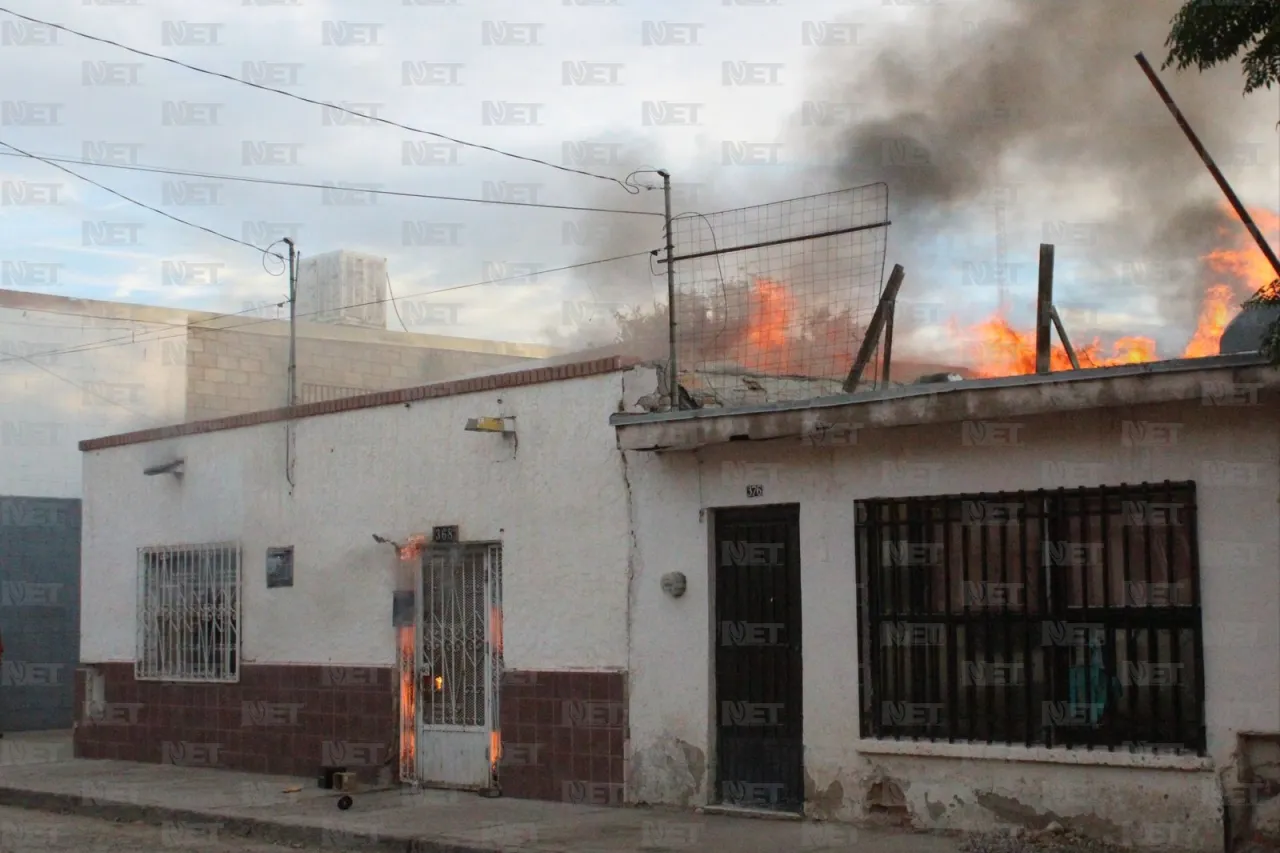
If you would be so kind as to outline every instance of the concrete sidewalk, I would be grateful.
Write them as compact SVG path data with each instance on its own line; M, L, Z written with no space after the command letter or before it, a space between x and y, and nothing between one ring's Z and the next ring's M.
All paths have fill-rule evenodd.
M488 799L469 793L410 789L357 793L352 809L339 812L335 793L317 789L315 780L272 777L205 768L69 759L49 738L9 736L0 743L0 805L73 813L116 820L185 827L195 833L217 829L219 834L332 849L377 849L442 853L489 853L514 850L547 853L630 853L635 850L734 853L851 853L957 853L958 843L950 838L815 822L759 820L657 808L606 808L504 798Z

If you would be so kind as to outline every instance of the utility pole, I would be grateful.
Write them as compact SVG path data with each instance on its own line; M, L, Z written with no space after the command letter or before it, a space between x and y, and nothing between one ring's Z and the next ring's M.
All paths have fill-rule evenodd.
M665 243L667 267L667 282L669 325L669 357L668 376L670 408L674 410L681 408L680 403L676 348L676 310L673 227L671 195L671 179L668 171L658 170L658 174L662 177L665 209Z
M296 310L297 288L297 251L293 240L289 238L282 239L289 247L288 273L289 279L290 331L288 374L288 404L291 408L297 405L297 389L296 376L297 372L296 355Z

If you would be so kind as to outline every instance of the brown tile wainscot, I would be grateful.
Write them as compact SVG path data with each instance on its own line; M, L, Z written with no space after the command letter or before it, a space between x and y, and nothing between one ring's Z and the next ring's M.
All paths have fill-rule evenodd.
M392 668L351 668L305 665L243 665L240 683L178 683L136 680L131 663L108 663L93 667L103 674L104 704L91 716L84 700L89 672L80 671L76 680L76 719L74 751L77 758L199 765L278 775L316 777L322 764L342 764L366 782L376 782L381 767L394 755L397 728Z
M627 735L626 673L620 672L510 671L505 673L500 692L500 723L502 743L499 777L503 795L519 798L562 801L596 805L622 805L624 798L624 746Z

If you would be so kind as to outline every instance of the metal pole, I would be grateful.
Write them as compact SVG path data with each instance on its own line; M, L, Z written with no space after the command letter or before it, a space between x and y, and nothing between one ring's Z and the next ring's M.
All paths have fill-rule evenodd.
M662 170L657 170L663 181L665 213L665 244L667 264L667 281L669 328L669 355L668 376L670 408L676 410L681 408L680 404L676 346L676 309L673 226L671 196L671 180L669 172Z
M1251 217L1222 174L1176 105L1168 91L1156 75L1154 70L1142 53L1137 53L1135 58L1206 166L1238 216L1258 245L1278 276L1280 276L1280 259L1265 239Z
M297 287L297 252L293 240L284 237L284 241L289 247L289 277L290 333L288 374L288 406L293 407L297 405L296 360L296 309Z
M1053 244L1041 244L1040 249L1039 280L1036 321L1036 374L1047 374L1051 372L1052 330L1051 312L1053 296L1054 248Z
M854 393L879 341L889 312L894 304L904 277L904 268L900 265L895 265L887 282L880 301L870 321L858 353L842 388L844 393Z

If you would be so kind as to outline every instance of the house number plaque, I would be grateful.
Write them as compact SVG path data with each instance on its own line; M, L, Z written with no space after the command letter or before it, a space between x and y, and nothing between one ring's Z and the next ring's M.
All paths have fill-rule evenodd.
M764 490L763 484L746 485L746 496L749 498L759 498L763 496Z
M432 542L438 544L457 543L459 540L459 527L455 525L453 526L437 526L432 528Z

